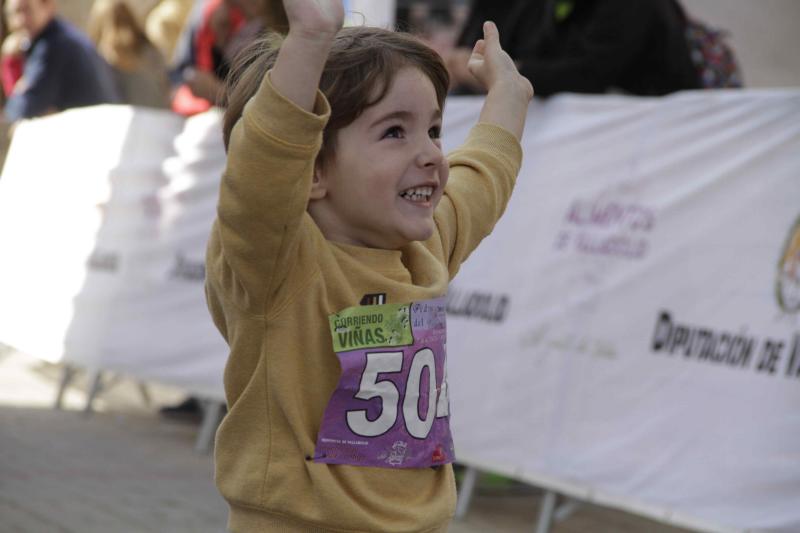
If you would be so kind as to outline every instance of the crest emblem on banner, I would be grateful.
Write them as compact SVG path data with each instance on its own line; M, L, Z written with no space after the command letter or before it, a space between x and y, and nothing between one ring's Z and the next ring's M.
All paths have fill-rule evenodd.
M779 306L787 313L795 313L800 311L800 218L797 219L790 232L780 257L779 266L776 283L776 295Z

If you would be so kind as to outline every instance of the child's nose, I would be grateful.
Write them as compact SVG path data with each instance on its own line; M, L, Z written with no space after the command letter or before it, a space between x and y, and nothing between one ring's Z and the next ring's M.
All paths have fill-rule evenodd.
M444 157L440 146L438 140L427 138L422 142L422 146L419 148L417 158L417 164L422 167L438 167Z

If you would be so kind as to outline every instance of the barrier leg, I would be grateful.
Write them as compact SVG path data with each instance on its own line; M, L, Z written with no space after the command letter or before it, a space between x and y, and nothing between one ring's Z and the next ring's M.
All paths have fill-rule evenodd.
M558 495L553 491L547 490L544 495L542 502L537 526L536 533L548 533L551 525Z
M101 370L92 369L89 374L89 388L83 413L87 415L93 413L93 403L102 388L102 380L103 376Z
M53 407L54 409L58 410L62 409L65 392L73 378L76 371L74 367L66 363L62 368L57 391Z
M554 512L553 518L555 522L560 522L567 519L570 515L574 513L583 503L578 500L570 498L565 498L565 500Z
M144 404L146 407L150 407L152 404L152 399L150 395L149 390L145 382L140 381L138 384L138 388Z
M203 411L204 411L202 424L196 440L194 450L199 453L206 453L210 451L212 442L218 425L221 418L223 406L222 402L211 400L207 400L203 402Z
M478 476L478 471L475 467L466 467L460 489L458 492L456 512L455 513L455 518L459 519L464 517L468 510L475 488Z

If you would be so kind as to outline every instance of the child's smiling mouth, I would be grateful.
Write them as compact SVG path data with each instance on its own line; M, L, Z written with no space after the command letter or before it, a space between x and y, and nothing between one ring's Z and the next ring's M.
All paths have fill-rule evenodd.
M427 186L423 186L421 187L415 187L404 190L398 195L407 200L416 203L426 204L430 201L435 187Z

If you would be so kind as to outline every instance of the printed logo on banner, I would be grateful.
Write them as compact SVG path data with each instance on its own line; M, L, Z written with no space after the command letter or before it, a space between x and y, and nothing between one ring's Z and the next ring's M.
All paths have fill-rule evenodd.
M499 323L504 321L509 311L511 299L507 294L495 294L487 292L462 290L451 286L448 291L446 309L448 315Z
M800 311L800 218L798 218L788 235L780 257L776 283L776 295L779 307L786 313L796 313Z
M194 282L204 282L205 278L205 264L204 260L193 260L187 257L184 253L179 251L175 255L173 264L168 274L170 278Z
M670 311L662 310L656 319L651 345L652 353L680 357L684 360L690 360L727 367L732 369L751 370L761 374L800 379L800 333L794 333L790 338L760 337L747 333L744 328L737 332L721 330L699 324L676 321ZM798 218L790 230L780 255L775 285L776 299L779 306L785 313L792 314L800 312L800 218Z
M649 249L649 237L656 224L655 212L646 206L630 202L597 199L589 201L576 199L570 205L564 217L563 225L556 238L554 245L555 249L561 251L573 250L583 254L617 257L632 260L644 259Z
M720 330L704 325L675 320L671 312L663 309L656 319L651 345L651 349L654 354L667 356L740 370L750 370L763 375L800 379L800 333L794 333L790 338L760 337L749 333L744 328L738 331Z
M120 264L120 257L119 252L99 249L95 249L87 260L87 266L89 270L102 272L113 273L118 272Z

